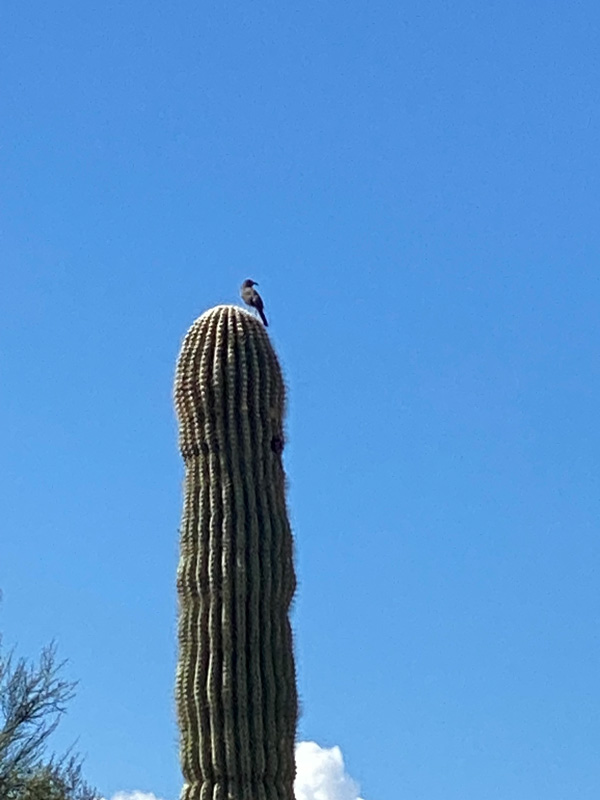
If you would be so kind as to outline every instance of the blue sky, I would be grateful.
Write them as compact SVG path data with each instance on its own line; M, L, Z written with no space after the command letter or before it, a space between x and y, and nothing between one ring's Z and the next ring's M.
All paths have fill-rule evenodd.
M80 689L54 742L58 748L78 737L88 776L105 795L136 788L175 800L180 789L173 696L176 612L175 585L182 476L171 397L173 370L181 338L196 316L214 304L235 301L243 278L258 280L289 387L287 466L299 581L294 614L301 716L298 738L338 747L365 800L597 800L600 784L598 460L600 181L600 12L593 2L257 2L6 2L2 11L0 386L1 562L0 631L28 657L54 637Z

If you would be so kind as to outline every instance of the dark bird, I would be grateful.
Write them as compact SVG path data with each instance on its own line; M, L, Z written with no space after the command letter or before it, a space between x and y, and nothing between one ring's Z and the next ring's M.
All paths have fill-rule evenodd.
M242 284L240 292L241 297L246 304L251 307L256 309L265 327L267 327L268 323L264 311L264 306L263 301L259 293L254 288L257 283L251 279L247 279Z

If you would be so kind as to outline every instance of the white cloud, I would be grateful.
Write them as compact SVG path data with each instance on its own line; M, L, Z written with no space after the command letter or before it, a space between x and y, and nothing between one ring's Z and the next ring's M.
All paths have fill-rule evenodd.
M119 792L112 797L111 800L161 800L158 798L152 793L147 793L136 790L132 792Z
M297 773L294 788L296 800L360 800L358 784L346 773L340 747L323 748L314 742L299 742L296 747L296 761Z
M346 773L342 754L339 747L323 748L314 742L299 742L296 747L296 763L297 773L294 785L295 800L360 800L358 784ZM118 792L110 800L161 800L153 794L136 791L131 792Z

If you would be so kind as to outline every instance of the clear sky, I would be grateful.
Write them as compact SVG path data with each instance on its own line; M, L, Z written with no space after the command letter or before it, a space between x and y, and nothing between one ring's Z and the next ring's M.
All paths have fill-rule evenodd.
M53 637L80 689L54 742L58 748L78 738L88 777L106 795L137 789L175 800L180 787L173 697L176 613L175 583L182 476L171 397L173 370L182 336L197 315L216 303L237 302L238 286L246 276L258 280L289 387L287 467L299 582L293 617L302 712L298 738L338 748L366 800L597 800L600 790L599 468L600 338L600 12L597 2L315 0L250 2L5 0L1 10L0 351L1 471L0 624L6 642L32 658Z

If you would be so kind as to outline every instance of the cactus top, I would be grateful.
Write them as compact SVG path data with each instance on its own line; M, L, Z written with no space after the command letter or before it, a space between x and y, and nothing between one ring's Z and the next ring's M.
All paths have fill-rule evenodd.
M184 340L178 360L175 382L175 402L179 423L179 446L185 462L202 451L205 455L219 450L221 437L234 432L229 426L239 427L239 423L247 413L256 418L248 420L251 428L268 435L270 449L277 457L282 453L284 438L283 424L285 395L285 388L279 363L265 329L252 314L237 306L221 305L208 310L193 323Z

